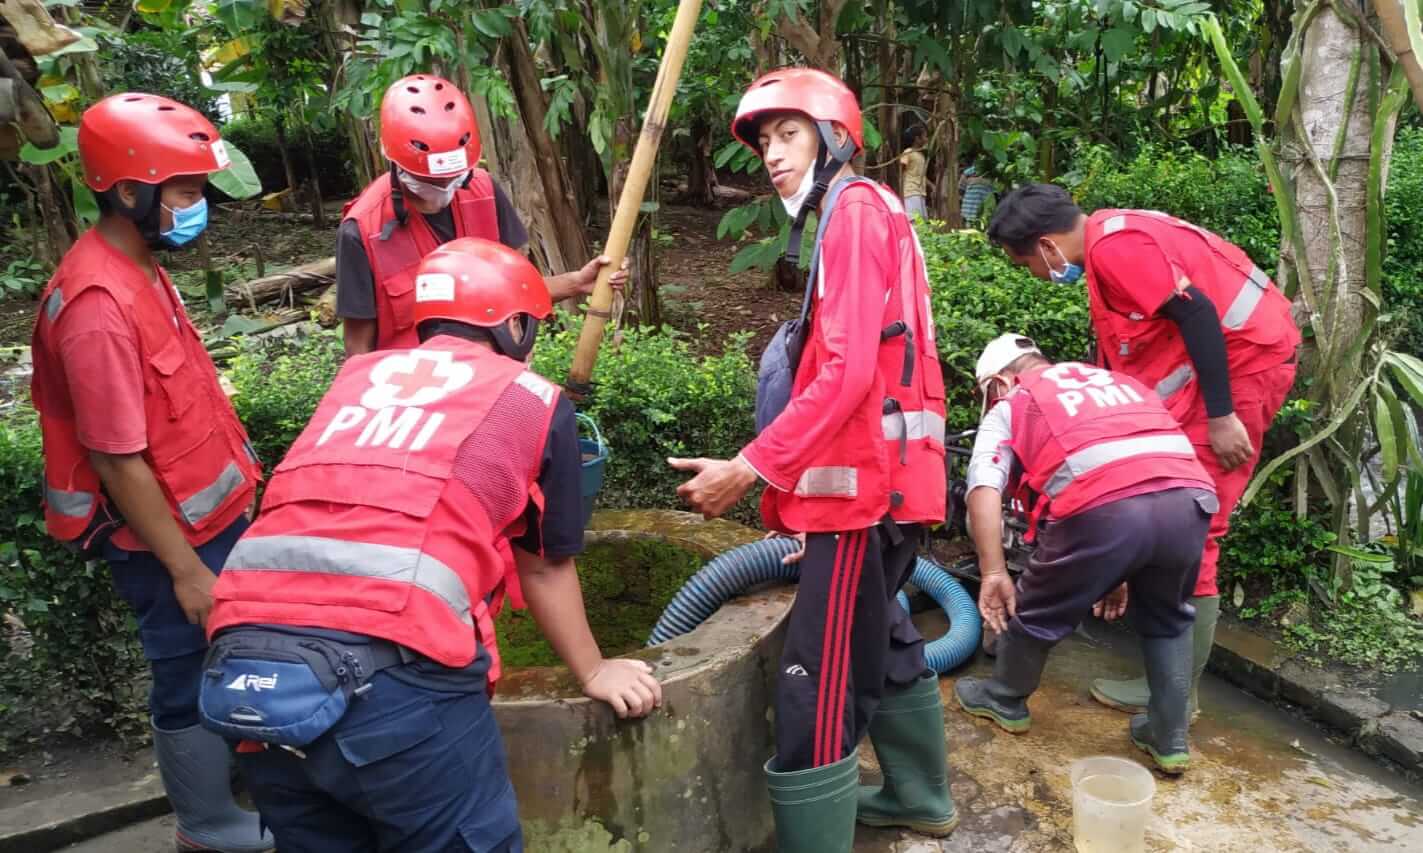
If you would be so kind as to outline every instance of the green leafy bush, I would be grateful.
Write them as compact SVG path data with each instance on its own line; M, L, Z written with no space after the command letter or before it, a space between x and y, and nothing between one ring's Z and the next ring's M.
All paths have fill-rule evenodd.
M251 162L264 188L275 190L285 187L287 182L280 150L277 144L274 123L268 117L241 117L230 121L219 128L223 138L242 150ZM315 168L324 198L331 199L354 195L359 190L351 163L348 141L336 123L328 128L313 126L310 130L314 152ZM305 138L306 131L288 127L288 143L297 182L309 181L312 167Z
M1242 149L1229 149L1219 157L1211 160L1188 148L1173 150L1147 145L1124 164L1115 150L1104 146L1089 147L1079 154L1073 171L1065 180L1079 204L1087 211L1103 208L1131 208L1160 210L1209 229L1241 247L1263 269L1273 274L1279 259L1279 229L1277 209L1256 154Z
M1033 338L1050 358L1057 360L1079 360L1087 357L1092 341L1085 288L1078 286L1060 286L1035 278L1024 269L1013 265L1001 250L989 244L981 233L973 231L937 232L921 227L919 233L929 275L938 349L945 368L949 428L966 429L976 425L980 408L974 383L974 365L987 342L1005 332L1020 332Z
M1393 349L1414 354L1423 354L1423 128L1401 128L1396 138L1385 199L1386 217L1389 233L1383 267L1384 309L1390 320L1384 333L1395 335Z
M602 507L683 508L674 489L688 477L667 467L668 456L703 456L729 459L754 435L755 372L741 337L730 340L721 355L697 357L688 335L669 330L625 330L618 341L604 343L593 376L597 389L579 408L598 422L612 450L599 503ZM566 378L582 322L565 317L559 329L542 334L535 351L534 369L557 383ZM747 500L738 509L738 520L754 520L754 502Z
M339 369L344 357L339 331L321 331L308 336L243 341L240 352L229 364L228 376L238 391L233 400L234 408L247 430L252 443L268 472L278 463L306 425Z
M107 570L101 563L84 563L47 536L41 511L42 465L41 441L35 412L27 405L15 405L0 415L0 610L8 615L0 639L0 657L7 662L0 669L0 754L51 733L82 735L97 725L129 738L146 732L146 668L137 642L135 621L112 587Z
M110 92L142 92L165 96L197 109L215 122L219 117L218 94L204 85L197 71L199 48L193 30L144 29L120 35L100 29L98 41L100 48L98 65Z

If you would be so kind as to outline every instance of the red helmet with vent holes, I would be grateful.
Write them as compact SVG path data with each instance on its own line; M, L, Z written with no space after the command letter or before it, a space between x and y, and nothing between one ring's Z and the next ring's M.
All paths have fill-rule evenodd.
M527 314L537 319L547 318L552 312L552 301L542 275L522 254L499 243L479 238L465 237L445 243L423 259L416 276L414 320L417 325L430 319L447 319L482 327L496 327L515 315Z
M833 121L845 126L857 150L863 148L863 122L859 105L854 93L839 79L822 71L806 68L785 68L768 73L752 83L740 101L732 127L732 136L760 154L758 131L760 120L768 114L782 112L800 112L815 121Z
M473 109L466 95L453 82L431 75L411 75L396 82L385 93L380 110L381 140L384 155L404 171L419 177L444 178L460 175L477 164L481 151L480 135Z
M78 134L78 147L87 185L96 192L108 191L117 181L130 180L156 185L176 176L208 174L225 169L231 164L216 127L197 110L166 97L140 93L120 93L99 101L82 114Z

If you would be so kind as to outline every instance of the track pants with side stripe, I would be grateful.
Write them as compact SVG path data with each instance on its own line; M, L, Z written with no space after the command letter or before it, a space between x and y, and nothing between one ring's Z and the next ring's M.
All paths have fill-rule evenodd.
M881 527L835 534L813 533L808 535L797 595L790 614L777 680L775 726L778 757L774 770L785 773L831 764L848 755L865 734L884 694L908 687L927 672L922 638L894 597L912 573L921 531L919 525L901 525L902 542L893 545Z

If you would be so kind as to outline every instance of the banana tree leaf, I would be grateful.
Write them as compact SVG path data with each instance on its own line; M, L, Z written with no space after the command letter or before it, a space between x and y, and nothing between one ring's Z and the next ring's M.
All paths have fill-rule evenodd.
M237 147L228 142L224 146L231 162L229 167L212 175L210 181L212 185L234 199L241 200L254 197L262 191L261 183L248 157Z

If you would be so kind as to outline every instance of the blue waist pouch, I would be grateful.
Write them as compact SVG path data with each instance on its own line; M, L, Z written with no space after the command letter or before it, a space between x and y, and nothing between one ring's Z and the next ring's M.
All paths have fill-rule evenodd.
M199 698L200 721L206 728L226 738L297 747L307 746L343 718L351 702L370 688L369 679L381 669L404 662L398 646L382 641L351 644L261 628L243 628L224 632L215 639L206 657Z

